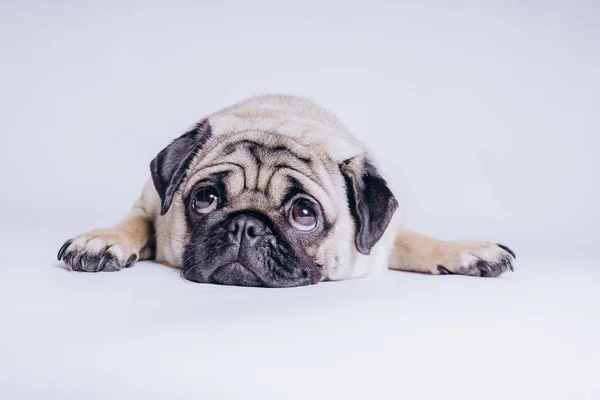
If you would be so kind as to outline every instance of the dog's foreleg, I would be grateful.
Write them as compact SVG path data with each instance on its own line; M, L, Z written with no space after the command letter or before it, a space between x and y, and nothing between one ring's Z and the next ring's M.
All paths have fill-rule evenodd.
M66 241L58 252L58 259L63 261L72 270L91 272L108 271L116 271L129 266L139 260L152 258L154 253L154 231L153 226L154 216L148 209L148 202L144 192L127 216L118 224L112 228L98 229L82 234Z
M489 242L469 241L443 241L405 229L399 232L395 240L395 245L390 257L390 268L399 270L435 274L456 274L473 276L496 277L509 270L513 270L514 251L505 246Z

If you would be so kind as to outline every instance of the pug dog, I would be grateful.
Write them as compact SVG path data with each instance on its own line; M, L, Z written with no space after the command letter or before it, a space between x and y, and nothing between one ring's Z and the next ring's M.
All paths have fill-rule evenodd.
M91 231L68 240L59 250L58 257L70 270L90 272L116 271L129 267L139 260L152 259L179 269L185 279L196 282L230 285L272 287L289 287L377 275L388 269L434 274L455 274L483 277L496 277L513 268L514 251L500 244L474 241L442 241L413 231L404 227L396 198L371 153L333 114L307 99L293 96L266 95L251 98L221 110L203 119L173 141L150 162L151 176L129 214L116 226Z

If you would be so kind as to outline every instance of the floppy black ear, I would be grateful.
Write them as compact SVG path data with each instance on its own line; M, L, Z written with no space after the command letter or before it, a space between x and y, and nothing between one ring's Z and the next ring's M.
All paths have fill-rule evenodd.
M367 160L359 160L355 158L341 164L340 169L345 179L350 209L355 221L356 228L355 241L356 248L360 253L368 255L373 247L383 235L394 213L398 207L398 203L388 186L386 181L382 178L376 168Z
M197 151L208 141L212 134L211 128L207 118L200 122L192 129L173 141L154 158L150 165L151 173L154 185L161 199L161 215L164 215L169 209L176 191L185 177L188 168Z

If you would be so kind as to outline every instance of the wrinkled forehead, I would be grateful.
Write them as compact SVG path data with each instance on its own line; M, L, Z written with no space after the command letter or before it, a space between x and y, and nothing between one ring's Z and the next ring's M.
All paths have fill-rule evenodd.
M336 220L339 210L335 203L335 199L343 198L343 193L338 193L340 188L335 179L340 173L336 164L317 148L305 145L288 137L260 132L246 132L221 140L217 143L208 145L196 158L190 167L187 182L183 191L185 196L195 185L204 180L219 179L224 183L229 197L233 198L249 192L259 193L274 206L282 205L293 193L303 192L315 198L321 205L328 219Z

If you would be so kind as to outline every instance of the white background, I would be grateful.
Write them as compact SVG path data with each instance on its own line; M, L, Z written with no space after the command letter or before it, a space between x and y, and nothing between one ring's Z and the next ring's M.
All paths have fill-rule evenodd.
M406 317L389 325L365 306L362 320L403 333L411 325L400 356L419 361L413 377L409 363L398 366L413 384L406 390L414 396L421 388L415 382L441 381L460 391L461 378L486 384L482 363L488 362L492 382L517 368L521 384L558 382L564 372L596 369L598 323L588 319L598 311L598 263L578 260L593 259L600 248L600 112L600 3L592 1L367 1L115 1L111 2L3 1L0 5L0 218L4 248L0 257L6 322L14 329L8 330L0 388L29 387L29 395L49 389L79 392L69 385L48 384L48 377L83 375L81 362L52 371L53 360L91 351L82 335L72 348L67 327L79 319L106 318L98 337L117 328L138 332L123 321L134 311L157 323L140 323L142 335L167 329L166 310L178 308L183 326L200 294L210 305L235 293L243 306L222 311L226 315L248 314L248 304L258 306L263 315L290 316L287 306L297 311L294 294L275 311L268 307L278 294L228 290L186 285L154 265L123 271L128 287L140 290L145 310L122 308L125 284L117 274L100 276L67 274L55 267L54 253L69 235L114 222L129 209L149 175L149 161L172 139L206 114L256 93L285 93L309 96L338 115L379 157L414 228L444 238L477 238L501 241L527 257L512 277L507 289L493 282L450 280L459 286L400 273L393 277L420 287L414 293L404 286L401 302ZM343 299L363 290L367 303L374 298L390 306L383 288L343 284L305 291L318 300L332 291ZM449 334L462 345L445 351L435 334L450 324L441 310L446 310L464 323ZM475 354L464 356L473 329L498 344L503 336L514 340L487 355L485 342L477 342ZM568 398L584 398L587 381L575 372L557 392ZM307 323L334 324L329 332L358 317L333 319L325 310L317 318L306 304L302 311ZM417 352L432 344L447 357L430 366ZM489 305L507 319L488 319L484 329L478 324ZM108 362L93 365L94 371L120 371ZM209 381L221 390L229 381L210 375ZM47 343L24 333L51 332ZM155 382L155 374L137 376L144 386ZM200 323L218 317L202 307ZM147 367L154 365L134 351L130 356ZM552 369L548 348L558 352L554 361L563 366ZM395 380L394 367L385 367L387 383ZM161 295L162 279L175 297ZM169 359L178 377L186 368ZM502 309L500 299L512 297L509 309ZM432 300L427 291L453 298ZM425 340L411 349L406 341ZM306 336L295 330L291 335L299 340ZM171 387L188 388L176 379ZM183 343L178 349L192 360ZM386 336L386 355L393 342ZM129 369L141 367L121 360ZM533 316L550 319L533 323ZM544 281L550 270L558 274ZM116 290L109 301L102 296ZM263 356L275 363L278 356ZM464 358L456 367L451 360ZM348 358L338 358L347 368ZM158 307L161 317L151 314Z
M413 226L435 233L464 237L502 235L500 239L529 241L591 250L600 234L600 156L600 73L600 5L596 2L499 2L259 2L230 1L208 2L96 2L20 2L2 3L1 46L2 180L1 211L32 219L32 215L81 210L124 210L134 201L148 173L150 159L189 125L209 113L251 95L272 92L307 95L333 111L377 153L394 183Z

